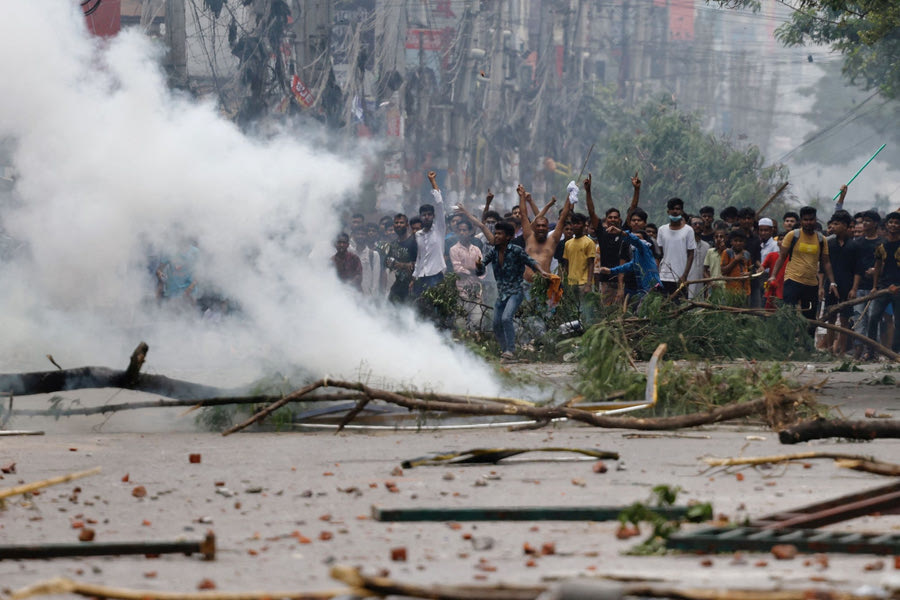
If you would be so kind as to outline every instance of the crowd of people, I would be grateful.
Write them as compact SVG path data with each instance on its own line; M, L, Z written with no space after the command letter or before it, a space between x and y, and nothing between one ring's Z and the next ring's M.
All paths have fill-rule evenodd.
M519 202L503 215L492 208L493 195L489 191L479 219L460 204L447 212L434 172L428 172L432 197L412 219L401 213L367 225L363 214L352 215L348 233L339 234L332 262L339 278L365 295L398 303L409 302L443 281L446 273L454 273L461 300L470 306L467 327L476 328L487 308L503 359L514 359L517 346L514 318L523 301L530 297L535 277L548 279L546 305L551 311L563 293L575 295L583 311L589 311L588 294L598 293L602 303L634 309L650 294L663 294L673 302L713 300L733 306L772 310L781 304L795 306L811 321L832 306L874 293L868 301L840 307L829 319L900 352L900 211L882 217L875 209L852 214L842 208L848 190L844 185L834 212L823 227L815 208L808 206L784 214L780 225L752 208L727 207L718 212L708 205L689 215L681 198L671 198L666 205L667 222L660 226L648 222L648 215L640 206L641 181L636 173L631 180L633 195L624 217L615 206L598 215L592 194L592 179L589 174L580 187L571 181L566 198L552 222L556 197L539 210L529 192L521 185L516 189ZM851 353L858 359L873 358L868 346L830 333L818 343L836 354ZM582 188L586 212L577 211Z

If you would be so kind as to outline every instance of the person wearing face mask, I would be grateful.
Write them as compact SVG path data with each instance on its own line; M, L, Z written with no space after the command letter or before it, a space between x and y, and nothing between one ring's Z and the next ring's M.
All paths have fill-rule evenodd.
M684 219L684 202L679 198L671 198L667 203L668 223L658 229L657 242L663 253L659 266L660 279L666 294L673 298L678 299L686 295L686 288L684 284L687 280L693 263L695 251L697 246L693 229L687 226Z

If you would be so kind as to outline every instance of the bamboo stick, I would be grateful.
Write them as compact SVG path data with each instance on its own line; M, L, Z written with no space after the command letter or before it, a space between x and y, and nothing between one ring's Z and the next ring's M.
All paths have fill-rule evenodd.
M821 452L812 451L791 454L755 457L719 458L709 457L704 459L705 463L711 466L726 466L757 465L775 463L822 458L834 459L861 460L872 461L873 457L839 453Z
M102 468L98 466L92 469L72 473L65 475L25 484L20 485L9 488L0 489L0 500L13 496L31 492L46 487L71 481L100 473Z

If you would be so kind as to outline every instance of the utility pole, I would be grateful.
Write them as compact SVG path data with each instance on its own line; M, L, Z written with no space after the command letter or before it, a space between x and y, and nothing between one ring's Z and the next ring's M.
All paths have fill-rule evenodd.
M164 65L169 78L170 87L186 89L188 80L187 75L186 46L186 31L185 8L184 0L166 0L165 9L166 42L168 51Z

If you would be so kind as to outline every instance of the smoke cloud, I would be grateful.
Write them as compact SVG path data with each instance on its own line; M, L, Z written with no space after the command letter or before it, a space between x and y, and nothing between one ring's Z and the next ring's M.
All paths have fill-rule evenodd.
M373 310L336 280L329 263L340 208L360 187L364 162L361 156L340 156L324 151L309 132L289 132L264 141L245 136L210 103L199 103L169 91L158 65L162 50L136 32L124 31L112 40L99 40L87 34L77 4L67 0L19 3L14 14L0 22L0 78L0 139L10 147L17 182L0 215L3 229L17 244L0 265L0 363L5 371L49 368L44 356L50 352L64 368L92 364L123 367L136 343L144 339L151 347L147 370L225 385L243 383L256 374L303 368L313 376L332 375L461 392L495 394L499 386L478 359L454 349L433 327L418 322L410 310ZM196 263L204 285L233 300L241 310L217 323L156 307L152 255L176 252L185 239L193 239L200 250Z

